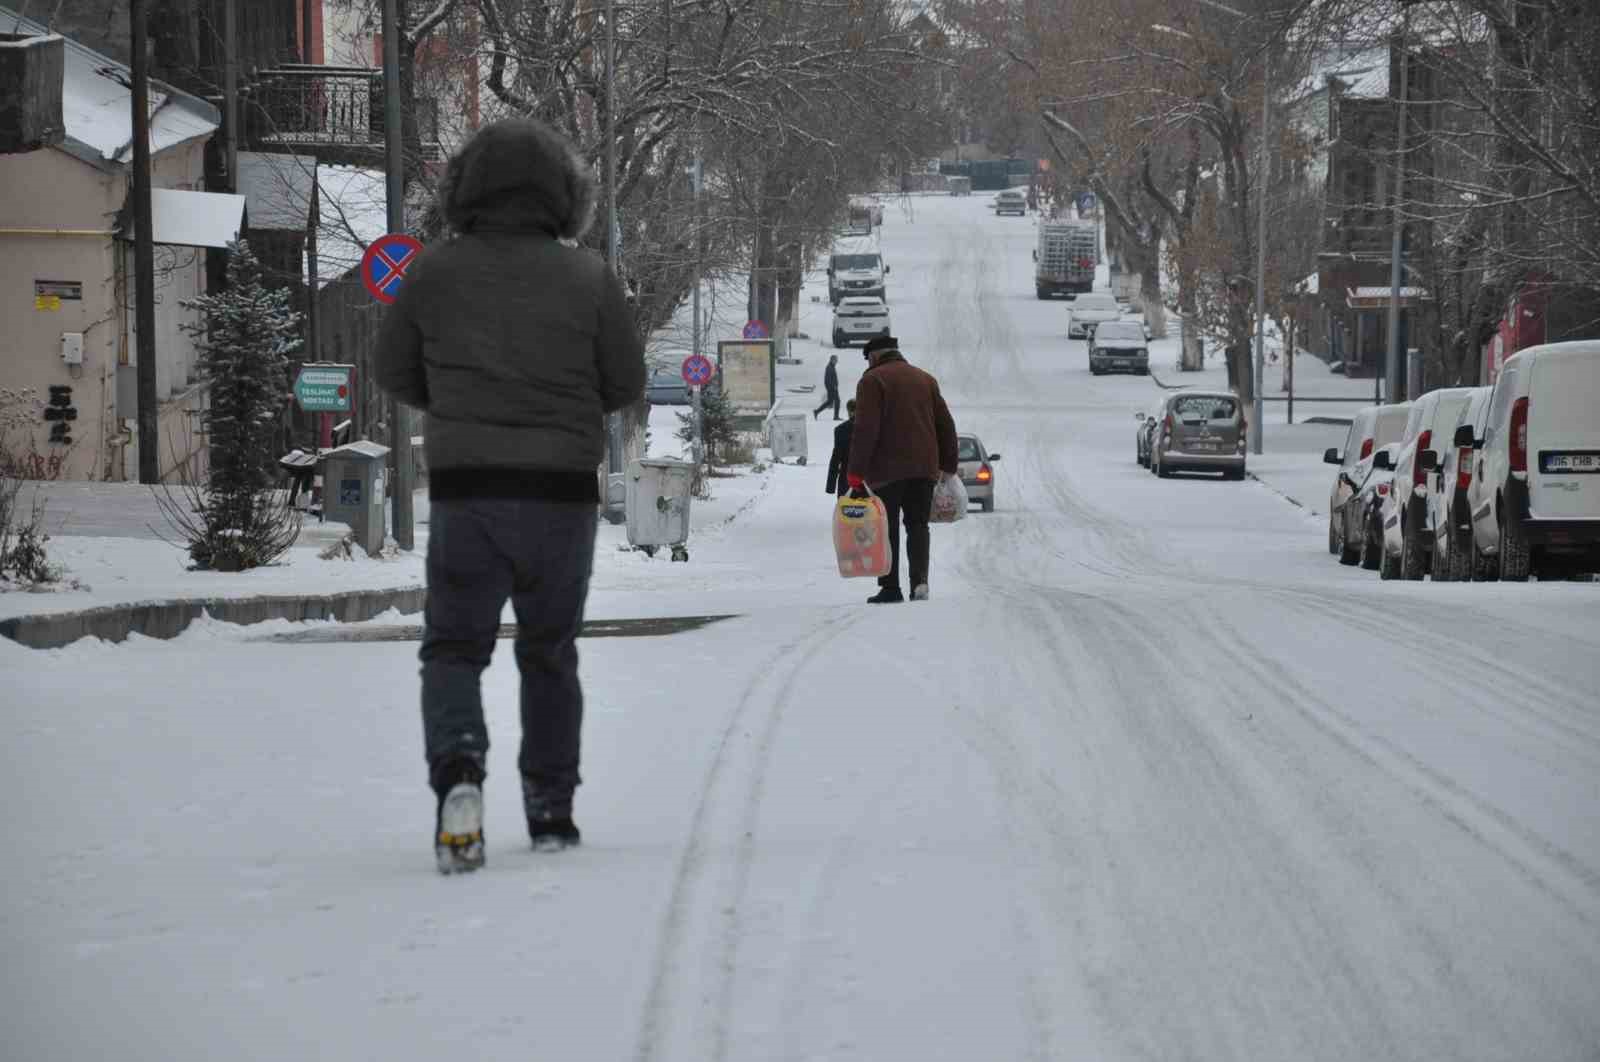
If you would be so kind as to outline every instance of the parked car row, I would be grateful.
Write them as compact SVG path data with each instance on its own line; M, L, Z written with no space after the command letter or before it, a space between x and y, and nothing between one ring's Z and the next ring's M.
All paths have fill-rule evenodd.
M1140 425L1136 430L1136 462L1160 478L1169 478L1177 472L1220 472L1224 479L1244 479L1246 471L1246 432L1242 407L1236 395L1225 391L1185 391L1170 394L1157 414L1135 413Z
M1378 570L1382 578L1419 580L1429 574L1437 581L1524 581L1531 574L1543 579L1600 571L1600 341L1578 341L1527 348L1506 361L1493 387L1441 389L1408 403L1366 408L1353 420L1344 450L1328 449L1324 460L1340 467L1330 498L1329 549L1343 563Z

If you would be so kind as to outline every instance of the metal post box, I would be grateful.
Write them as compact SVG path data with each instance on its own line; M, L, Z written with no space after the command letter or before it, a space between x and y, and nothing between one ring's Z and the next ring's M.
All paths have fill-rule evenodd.
M371 557L381 553L385 537L385 470L388 447L364 439L323 452L323 512L326 519L350 524L358 543Z
M805 413L775 413L770 417L768 430L769 444L774 462L780 462L786 458L795 458L800 465L806 464L808 447L806 419Z

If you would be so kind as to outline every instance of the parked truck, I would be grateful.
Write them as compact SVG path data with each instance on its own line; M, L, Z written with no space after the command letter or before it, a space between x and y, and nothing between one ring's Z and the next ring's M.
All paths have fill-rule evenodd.
M1092 290L1098 258L1097 226L1092 222L1074 221L1042 222L1038 228L1038 242L1034 252L1037 297L1043 301L1059 293L1074 297Z

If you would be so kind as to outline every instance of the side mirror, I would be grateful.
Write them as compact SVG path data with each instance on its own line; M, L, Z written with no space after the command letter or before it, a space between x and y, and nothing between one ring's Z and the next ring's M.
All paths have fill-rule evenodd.
M1332 465L1342 465L1343 460L1337 448L1328 448L1324 453L1323 457L1324 463Z
M1373 466L1374 470L1392 471L1394 466L1391 455L1388 450L1382 450L1375 454L1373 458Z
M1032 255L1033 261L1037 262L1038 260L1037 250L1036 249L1032 251Z
M996 462L1001 459L1001 455L997 453L993 453L989 455L988 460L991 462Z
M1465 447L1470 448L1476 445L1472 424L1462 424L1457 427L1453 439L1453 444L1457 447Z
M891 267L887 265L883 266L883 271L885 275L889 274L891 271Z
M1418 465L1423 471L1430 472L1437 471L1439 467L1439 461L1437 452L1433 450L1420 451L1416 456L1416 461Z

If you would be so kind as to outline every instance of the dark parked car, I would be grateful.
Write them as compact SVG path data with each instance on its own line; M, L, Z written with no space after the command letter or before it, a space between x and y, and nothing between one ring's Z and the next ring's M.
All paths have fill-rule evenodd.
M1152 454L1153 470L1158 477L1167 478L1174 472L1221 472L1224 479L1243 479L1245 474L1245 450L1246 442L1243 412L1237 396L1229 392L1183 391L1166 399L1160 425L1153 435Z
M1136 462L1140 467L1150 468L1151 446L1154 433L1160 421L1155 417L1141 412L1136 412L1135 416L1139 423L1136 428Z

